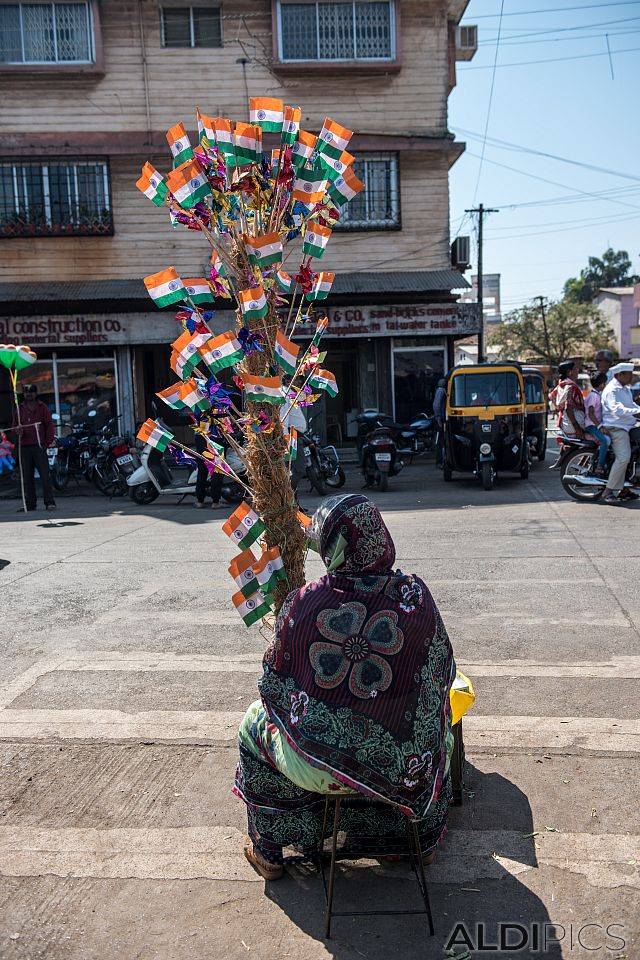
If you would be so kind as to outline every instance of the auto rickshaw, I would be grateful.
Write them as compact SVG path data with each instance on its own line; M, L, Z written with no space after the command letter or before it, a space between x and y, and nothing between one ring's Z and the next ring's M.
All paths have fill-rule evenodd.
M503 362L456 366L450 373L448 379L444 435L445 455L443 474L445 481L450 481L454 471L472 473L481 479L485 490L490 490L499 471L517 472L525 480L529 474L529 450L526 435L525 387L522 369L517 362Z
M536 367L523 366L522 371L524 379L527 421L526 422L526 431L531 453L536 456L539 461L544 461L546 453L548 412L547 385L543 372Z

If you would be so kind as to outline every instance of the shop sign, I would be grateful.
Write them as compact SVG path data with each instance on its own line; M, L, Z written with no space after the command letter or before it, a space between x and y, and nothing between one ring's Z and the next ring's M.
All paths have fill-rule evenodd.
M180 326L175 320L175 311L158 311L152 313L108 314L32 317L0 317L0 342L64 348L64 347L102 345L112 346L132 344L168 344L180 334ZM230 311L217 312L212 325L214 333L221 332L232 324L235 315Z
M431 336L454 335L470 335L479 332L477 304L452 303L434 304L411 304L390 306L382 305L354 307L340 307L328 310L329 324L326 336L367 337L394 337L424 335Z

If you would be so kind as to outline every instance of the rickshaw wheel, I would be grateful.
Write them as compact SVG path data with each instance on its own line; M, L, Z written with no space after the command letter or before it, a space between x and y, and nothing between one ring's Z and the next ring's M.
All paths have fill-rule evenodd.
M493 489L494 481L494 476L491 463L489 462L483 462L481 466L481 475L483 487L485 491L489 491Z

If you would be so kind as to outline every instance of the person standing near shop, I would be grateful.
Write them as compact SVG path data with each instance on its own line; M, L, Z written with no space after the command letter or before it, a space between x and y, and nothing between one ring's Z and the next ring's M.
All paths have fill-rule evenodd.
M19 405L18 412L14 419L14 426L18 439L18 458L24 489L24 498L27 512L37 509L37 496L35 480L35 471L37 468L42 483L44 504L47 510L54 510L56 506L50 476L46 449L53 444L55 437L55 429L51 413L47 405L38 399L37 386L28 384L23 387L23 402ZM25 508L21 507L19 512L23 512Z
M441 469L444 464L444 428L446 412L446 378L441 378L438 382L433 401L433 414L436 420L437 427L436 444L436 466Z

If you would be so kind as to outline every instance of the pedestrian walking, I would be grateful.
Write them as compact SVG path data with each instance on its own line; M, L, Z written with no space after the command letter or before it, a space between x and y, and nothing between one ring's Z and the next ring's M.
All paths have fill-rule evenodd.
M48 405L38 399L37 387L31 383L23 386L23 402L19 405L17 413L14 417L14 425L18 438L18 459L23 485L25 506L20 508L19 512L37 510L37 496L35 480L35 470L37 469L41 479L44 504L47 510L54 510L56 506L49 471L47 448L53 444L55 437L55 427Z
M436 420L437 427L436 442L436 466L442 469L444 462L444 428L446 404L446 379L441 378L438 382L433 401L433 413Z

